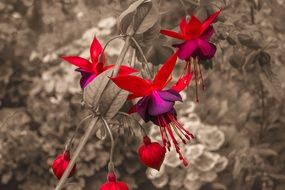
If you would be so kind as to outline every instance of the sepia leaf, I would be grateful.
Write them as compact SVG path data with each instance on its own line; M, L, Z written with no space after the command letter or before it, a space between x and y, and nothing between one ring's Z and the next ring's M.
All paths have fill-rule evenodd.
M269 156L277 156L278 154L275 150L268 148L257 148L256 150L259 155L268 157Z
M131 4L128 9L127 9L119 16L118 21L118 27L122 33L124 33L133 32L137 34L141 34L143 33L152 27L156 24L159 18L159 12L157 8L153 2L149 0L138 0Z
M200 0L186 0L186 2L188 2L194 5L199 6L200 4Z
M143 51L148 61L150 62L154 65L159 65L164 63L170 55L172 55L174 51L172 47L168 46L164 38L160 38L150 39L144 39L143 44L151 42L149 43L152 43L148 46L143 46ZM138 59L139 61L143 61L143 59L141 55L140 54L136 54L138 55Z
M99 111L106 119L110 119L114 117L124 104L126 101L128 96L128 92L121 89L116 85L112 82L111 82L109 83L108 83L105 90L102 95L102 97L99 103Z
M92 108L96 108L100 99L101 96L104 90L106 85L108 84L109 80L108 76L111 76L113 70L107 70L99 75L86 87L85 88L83 92L83 99L86 105Z
M140 5L146 0L138 0L133 3L123 12L122 12L118 18L117 23L117 25L119 29L122 33L126 33L128 28L130 25L133 19L134 14L139 5Z
M265 74L261 73L260 72L259 76L262 82L262 83L267 90L270 94L273 97L280 102L282 102L283 96L284 92L283 94L280 87L276 82L278 81L274 80L269 80L267 76Z
M99 113L107 119L110 119L115 116L117 112L118 112L125 102L127 98L128 94L127 92L122 90L116 86L113 82L110 81L109 77L112 74L113 70L108 70L102 73L96 78L84 89L83 96L84 101L87 105L88 106L93 109L99 109Z
M145 1L145 3L141 4L137 9L136 14L135 12L134 18L133 29L136 34L141 34L145 32L156 24L159 19L159 12L158 10L151 1Z

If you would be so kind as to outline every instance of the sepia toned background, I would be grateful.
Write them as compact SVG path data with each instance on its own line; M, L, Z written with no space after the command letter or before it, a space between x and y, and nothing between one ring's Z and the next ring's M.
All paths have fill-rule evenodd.
M285 184L285 64L285 22L285 2L281 0L212 0L201 0L199 8L195 13L200 18L204 18L214 8L209 3L220 4L226 2L227 7L214 25L216 32L213 40L218 46L214 60L203 63L206 91L199 91L200 103L195 103L195 89L193 84L182 94L186 101L177 105L180 120L197 138L193 143L183 147L186 156L190 163L189 167L184 168L174 152L169 152L160 172L147 169L139 163L136 152L142 137L133 136L123 127L116 131L116 148L115 159L120 179L126 181L131 189L148 190L272 190L285 190ZM89 46L95 34L103 45L113 36L117 35L116 18L132 1L128 0L0 0L0 183L0 190L51 190L57 182L50 169L51 162L64 148L67 139L71 137L77 125L86 114L81 101L82 92L78 83L80 77L74 68L60 59L60 55L79 55L89 58ZM105 182L110 144L107 139L101 142L99 134L94 134L88 142L77 163L77 174L69 180L64 189L69 190L97 190ZM186 9L191 13L197 8L197 0L184 0L185 8L177 0L160 0L161 28L173 29L177 26ZM116 39L108 47L106 52L110 64L115 61L124 42ZM156 127L148 126L150 138L160 140ZM77 143L84 130L83 125L78 134Z

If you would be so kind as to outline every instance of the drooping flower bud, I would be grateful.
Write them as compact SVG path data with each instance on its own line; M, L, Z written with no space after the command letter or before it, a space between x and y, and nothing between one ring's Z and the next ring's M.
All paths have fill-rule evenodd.
M108 176L107 177L107 182L100 187L100 190L128 190L128 186L123 182L117 181L116 176L114 172L109 172Z
M151 142L150 138L146 136L143 138L144 144L139 148L138 152L140 161L146 166L154 169L159 170L164 160L166 151L165 147L161 146L159 143L155 142Z
M64 151L62 154L58 155L54 161L53 161L52 165L52 169L55 176L59 179L61 178L67 168L70 161L70 155L69 151ZM75 164L69 175L69 177L73 176L76 171L76 166Z

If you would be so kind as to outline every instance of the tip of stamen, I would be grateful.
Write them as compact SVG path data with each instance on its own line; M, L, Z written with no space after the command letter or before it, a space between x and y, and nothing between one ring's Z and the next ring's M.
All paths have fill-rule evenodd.
M191 140L190 136L188 135L183 135L188 139L186 140Z
M183 159L183 164L186 168L188 166L189 162L187 160Z

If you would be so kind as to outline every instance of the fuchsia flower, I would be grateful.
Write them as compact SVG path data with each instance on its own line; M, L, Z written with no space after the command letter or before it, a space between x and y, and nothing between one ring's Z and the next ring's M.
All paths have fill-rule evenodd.
M59 179L61 178L68 166L70 161L70 155L69 151L64 151L64 153L57 156L55 160L53 161L52 165L52 169L55 176ZM69 175L69 177L73 176L76 171L76 166L75 164Z
M202 70L200 66L199 60L211 59L215 54L216 50L216 46L208 41L215 31L211 25L220 13L222 9L210 15L204 22L199 21L199 19L192 15L190 20L187 24L186 18L183 18L180 23L180 31L181 32L177 33L173 31L165 30L161 30L160 33L178 39L185 41L183 43L174 45L174 46L178 48L178 57L181 59L186 61L185 72L191 73L191 63L193 63L195 80L196 86L196 101L199 102L198 93L198 84L202 84L202 89L205 88L202 74ZM194 57L194 60L190 59Z
M213 57L216 51L216 46L208 41L214 32L214 30L211 25L220 13L222 11L220 10L210 15L203 23L197 18L193 15L188 23L184 17L180 23L180 34L173 31L165 30L161 30L160 33L177 39L184 40L184 42L175 46L178 48L178 57L183 60L188 60L192 57L197 57L200 59L209 59Z
M191 73L187 73L185 76L181 77L178 81L171 89L165 90L164 89L171 80L170 76L173 70L176 63L177 57L177 51L168 59L160 69L156 75L153 81L143 79L139 77L135 76L119 76L111 79L116 85L125 90L131 92L129 99L137 98L138 97L142 97L138 102L138 103L131 108L131 112L137 111L139 115L143 118L145 122L151 121L160 127L161 134L164 146L170 149L170 143L169 139L170 137L181 160L183 160L184 165L187 165L187 161L183 157L180 151L178 143L174 134L175 134L181 139L183 143L186 143L185 137L188 141L194 136L183 127L176 119L176 112L174 108L175 101L183 101L179 93L182 90L188 85L191 79L192 75Z
M114 67L114 65L111 65L105 66L106 60L105 55L103 52L103 48L95 36L90 47L90 52L91 62L88 60L84 58L76 56L63 56L62 58L66 61L78 67L78 68L75 70L80 72L82 76L80 82L81 88L83 89L84 88L91 82L100 74L105 71ZM132 68L125 66L121 66L118 74L121 75L127 75L137 71L136 70Z
M100 190L128 190L128 186L123 182L117 181L116 176L113 172L110 172L107 177L108 182L107 182L100 187Z
M157 170L159 171L162 164L164 160L166 151L165 147L162 147L159 143L155 142L151 142L150 138L146 136L143 138L144 144L139 148L138 152L139 154L139 158L142 163L147 166Z

